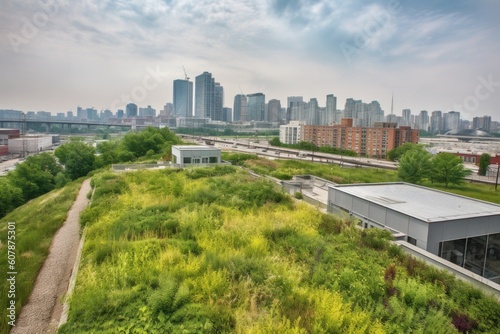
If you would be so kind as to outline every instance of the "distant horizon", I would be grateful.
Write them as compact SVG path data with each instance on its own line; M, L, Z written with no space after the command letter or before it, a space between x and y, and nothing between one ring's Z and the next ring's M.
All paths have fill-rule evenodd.
M342 110L344 101L348 98L370 102L377 99L386 114L390 113L392 95L394 95L394 113L399 116L403 109L411 109L414 115L422 110L459 111L463 120L487 115L500 120L500 70L498 59L500 44L497 33L500 29L500 2L492 0L456 1L371 0L367 1L314 0L296 1L272 0L208 2L147 0L101 1L93 0L70 4L57 0L27 0L22 2L6 1L0 4L0 61L3 76L0 82L0 104L2 108L26 111L47 111L53 114L76 110L77 106L116 110L131 101L142 107L149 105L158 110L173 99L173 80L188 77L192 80L206 70L224 87L225 106L232 108L233 98L238 94L265 93L266 100L279 99L285 106L286 96L303 96L305 101L316 97L321 106L325 105L326 94L334 94L338 100L338 109Z

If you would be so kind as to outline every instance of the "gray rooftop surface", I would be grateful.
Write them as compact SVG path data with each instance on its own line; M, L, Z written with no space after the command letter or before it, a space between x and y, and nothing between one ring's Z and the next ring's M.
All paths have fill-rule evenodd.
M351 195L368 200L383 206L429 223L450 220L463 219L484 216L500 215L500 205L435 190L410 184L402 183L379 183L375 184L360 184L331 186L330 187Z
M174 147L180 150L220 150L219 148L214 147L210 146L194 145L175 145L171 147L175 148Z

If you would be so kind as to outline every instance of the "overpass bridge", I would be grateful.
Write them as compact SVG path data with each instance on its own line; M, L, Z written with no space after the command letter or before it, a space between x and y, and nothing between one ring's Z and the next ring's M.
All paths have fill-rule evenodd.
M106 127L108 128L113 127L128 128L133 130L137 128L144 128L150 126L159 127L159 124L146 124L124 123L112 123L99 121L71 120L66 120L47 118L48 119L38 118L27 118L21 117L19 118L0 118L0 128L6 127L6 125L17 125L20 129L24 128L23 124L27 125L32 124L39 124L46 125L48 132L50 132L51 125L60 125L63 129L65 125L69 129L73 126L87 126L87 130L89 131L91 127Z

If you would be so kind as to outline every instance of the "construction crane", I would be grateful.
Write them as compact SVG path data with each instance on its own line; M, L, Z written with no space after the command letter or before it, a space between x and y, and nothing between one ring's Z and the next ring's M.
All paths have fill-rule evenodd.
M189 81L190 78L188 77L184 66L182 65L183 70L185 75L185 80L188 81Z

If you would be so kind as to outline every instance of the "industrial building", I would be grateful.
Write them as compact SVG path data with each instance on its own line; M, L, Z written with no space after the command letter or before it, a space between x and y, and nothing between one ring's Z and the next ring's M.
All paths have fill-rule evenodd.
M14 154L28 154L37 153L51 148L53 144L53 136L49 135L47 136L26 136L21 138L9 139L8 143L8 147L9 153Z
M186 167L190 165L202 165L217 164L221 163L221 151L220 149L208 146L202 146L176 145L172 147L172 162L177 165L181 167Z
M397 239L406 241L435 255L439 256L475 273L500 284L500 206L495 204L448 193L406 183L383 183L379 184L330 185L328 195L328 212L346 212L356 218L361 226L365 228L375 227L389 229Z

